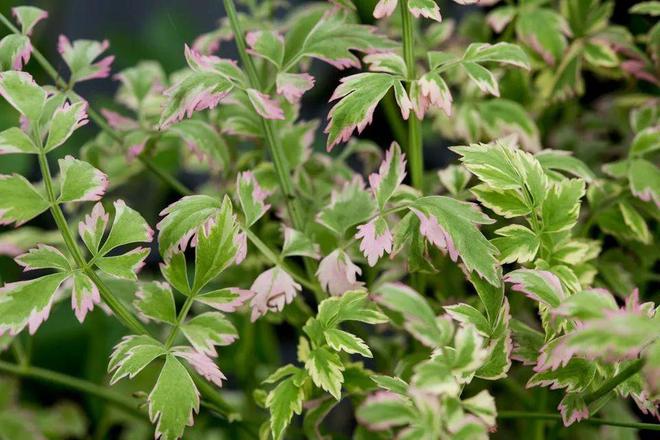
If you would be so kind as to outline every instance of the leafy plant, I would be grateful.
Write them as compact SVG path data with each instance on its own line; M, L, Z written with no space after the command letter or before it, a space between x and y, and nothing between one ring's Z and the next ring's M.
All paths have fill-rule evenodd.
M40 172L0 174L0 225L16 227L0 232L0 253L13 257L0 292L0 372L69 389L110 404L99 408L85 402L38 405L16 390L15 379L0 380L0 439L61 438L106 437L113 428L125 438L322 438L481 439L495 436L542 438L627 438L639 430L656 431L660 396L660 316L657 312L660 126L658 1L634 5L635 25L612 24L616 4L597 0L491 2L455 23L434 0L331 1L289 8L279 2L242 1L240 14L233 0L223 0L227 18L181 50L185 68L170 74L156 61L142 61L113 75L119 84L113 105L98 110L76 91L79 83L109 77L114 59L107 41L57 39L63 75L37 49L32 34L49 14L31 5L12 9L16 24L0 14L8 33L0 42L0 93L18 122L0 132L0 155L22 158ZM84 353L89 362L109 358L102 375L74 377L43 361L32 348L44 333L70 346L74 338L45 323L70 298L72 311L94 346ZM348 70L327 100L327 122L323 131L302 104L318 96L332 72ZM37 65L53 80L49 85L25 71ZM82 127L93 124L100 130L80 146ZM430 171L431 145L446 167ZM231 40L240 60L220 57ZM372 124L383 131L374 137L366 129ZM383 149L368 137L388 139ZM141 171L158 178L158 188ZM113 332L99 332L99 321ZM190 173L205 179L187 182Z

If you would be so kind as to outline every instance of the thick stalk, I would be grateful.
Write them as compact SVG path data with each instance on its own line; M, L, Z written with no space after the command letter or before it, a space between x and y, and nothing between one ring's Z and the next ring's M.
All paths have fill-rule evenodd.
M527 419L534 420L538 419L543 420L561 421L561 414L536 412L516 411L498 411L497 418L501 420L512 419ZM660 431L660 424L633 422L626 422L606 420L598 418L590 418L577 422L593 425L603 425L620 427L654 431Z
M612 391L619 385L637 373L643 368L645 361L644 359L638 359L632 363L613 377L602 384L600 388L584 397L585 403L590 404L600 399Z
M408 121L408 143L407 148L412 186L417 189L422 190L424 166L423 165L423 148L421 134L421 122L412 111ZM402 0L400 4L402 27L403 51L404 59L407 67L408 79L408 91L410 92L412 81L416 80L416 66L414 52L414 34L412 16L408 8L408 0Z
M140 402L115 392L108 388L77 378L60 373L36 367L23 367L0 360L0 371L21 377L28 378L51 384L57 385L82 392L86 394L103 400L125 410L131 415L137 415L141 418L147 420L147 415L139 407Z

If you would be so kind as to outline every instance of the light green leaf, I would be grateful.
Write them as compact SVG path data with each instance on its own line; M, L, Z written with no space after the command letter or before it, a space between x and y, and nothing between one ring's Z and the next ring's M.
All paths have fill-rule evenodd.
M477 198L480 203L497 214L507 218L512 218L525 216L531 212L531 207L518 190L509 189L505 190L496 190L484 184L480 184L469 189Z
M149 406L148 411L151 422L156 424L156 437L162 440L175 440L182 437L186 425L192 425L194 413L199 412L200 398L199 393L193 381L185 367L172 355L168 354L163 367L155 385L148 397Z
M141 215L133 209L127 206L123 200L116 200L113 204L115 211L114 219L110 232L99 253L103 255L120 246L133 243L146 242L150 242L153 237L153 231Z
M324 328L333 328L345 321L358 321L370 324L374 324L387 322L387 317L381 313L365 291L357 290L355 291L348 291L338 297L331 297L323 300L319 306L317 318Z
M626 225L629 228L632 235L636 240L646 244L651 244L653 239L645 220L639 212L629 203L624 200L617 204Z
M500 253L499 260L501 264L513 263L514 262L525 263L534 260L540 244L539 237L527 227L520 225L510 225L499 229L494 232L502 237L490 240L498 249Z
M500 274L498 264L495 258L497 250L483 235L476 226L495 222L480 211L477 205L442 196L430 196L421 198L414 203L414 207L432 218L443 232L446 249L453 261L457 261L459 255L468 271L475 271L482 277L494 285L500 285ZM442 243L441 237L437 237L437 231L433 229L425 234L426 238L437 245Z
M338 355L323 347L317 347L311 351L305 365L306 369L316 386L328 392L337 400L341 400L341 389L343 381L343 376L342 372L344 368Z
M166 281L177 290L185 295L190 295L190 290L186 260L183 252L177 252L172 254L166 258L164 263L160 265L161 272Z
M463 407L481 419L487 426L491 427L495 426L495 422L497 414L494 397L486 390L483 390L476 395L470 398L460 401Z
M245 218L245 226L248 228L258 221L267 211L271 207L263 202L270 193L263 190L254 176L252 172L246 171L239 174L237 180L237 190L239 199Z
M584 50L584 56L587 61L588 62L598 67L611 68L619 65L619 59L616 53L607 43L599 41L595 39L591 39L585 43Z
M131 335L123 338L121 342L114 347L108 366L108 371L113 373L110 383L113 384L126 377L131 379L134 377L154 360L159 357L167 354L167 351L161 343L151 337L143 335Z
M522 105L514 101L502 98L484 101L477 104L477 110L484 129L486 133L491 140L495 140L513 134L515 135L523 148L528 151L537 151L541 149L539 131L534 120Z
M637 4L631 7L629 11L630 13L639 14L644 14L654 16L660 15L660 1L645 1Z
M552 183L545 199L542 203L541 212L544 233L554 233L569 230L575 226L579 215L580 205L580 200L585 194L585 186L584 181L577 179L567 179L562 181Z
M284 226L284 243L282 249L282 256L286 257L289 256L305 256L316 259L320 258L320 248L318 244L313 242L307 235L297 230Z
M154 281L155 282L142 283L139 289L136 293L136 299L133 303L141 315L150 319L171 324L175 324L176 320L176 312L173 295L170 286L166 283Z
M5 154L18 153L39 154L39 149L34 144L29 136L20 129L16 127L12 127L8 129L0 132L0 155Z
M289 424L294 414L302 414L302 406L305 395L304 389L302 385L303 381L298 374L283 381L276 386L268 395L265 403L270 412L270 425L274 440L282 440L286 428Z
M284 41L281 35L273 31L268 30L249 32L246 37L246 41L250 48L249 50L251 54L259 56L269 61L274 65L280 69L284 55Z
M193 291L198 292L201 288L220 275L228 266L234 262L238 248L236 240L238 228L229 198L225 196L219 211L211 221L205 225L199 227L196 236L195 278L193 285Z
M18 6L11 9L16 20L21 26L21 34L30 36L35 25L40 21L48 16L47 12L39 8L31 6Z
M64 143L71 135L77 129L88 122L86 113L87 103L84 101L80 101L70 104L67 102L55 110L50 122L48 138L45 147L45 152L50 152Z
M5 284L0 290L0 334L8 331L13 334L17 334L27 326L30 334L34 334L43 321L47 320L53 301L55 292L61 284L70 274L64 273L55 273L31 280Z
M382 431L394 427L414 423L418 416L414 408L409 399L393 393L382 392L382 393L374 394L366 398L362 404L357 408L356 417L361 424L366 426L372 431Z
M137 280L137 273L144 266L144 261L150 253L150 249L139 247L121 255L113 256L104 256L96 259L95 264L99 269L109 275L119 278L130 280Z
M16 257L15 260L19 265L23 266L25 271L40 269L54 269L59 271L68 272L72 269L69 260L57 249L48 245L40 244L35 248L30 249L28 253L23 254Z
M224 139L216 130L213 126L204 121L196 119L183 120L169 127L166 133L175 134L184 141L187 147L200 159L205 161L210 160L212 170L225 169L229 164L230 159L228 148Z
M350 333L337 329L328 329L323 332L329 346L336 351L343 351L350 354L354 354L356 353L369 358L373 357L368 345L360 338Z
M595 175L584 162L572 156L570 151L544 149L535 155L536 158L545 170L557 170L566 172L582 179L589 183L593 181L596 177Z
M22 176L17 174L9 175L4 175L0 174L0 224L8 224L15 223L18 227L48 209L49 204L30 182Z
M109 216L105 211L103 205L99 201L93 208L90 214L86 215L83 221L79 222L78 229L79 235L88 249L92 254L96 255L101 241L105 232L109 220Z
M548 271L525 269L518 269L507 274L504 278L505 281L513 284L512 289L523 293L530 298L534 300L548 305L553 308L558 307L561 302L566 296L556 275Z
M362 180L357 178L349 182L339 191L333 193L330 204L322 209L317 218L317 222L321 224L339 235L343 235L349 227L366 222L373 215L375 208L373 199L370 195L364 188L364 184Z
M60 171L60 194L57 200L62 203L67 202L97 201L101 199L107 189L108 183L107 176L87 162L81 161L70 156L58 160Z
M467 304L462 303L449 306L443 306L448 315L454 320L463 324L469 324L475 327L477 331L484 336L489 336L491 332L491 326L487 318L477 309Z
M461 65L467 74L480 90L486 93L489 93L495 96L499 96L499 87L496 79L493 73L479 64L471 62L463 62Z
M232 323L219 312L207 312L196 316L185 323L181 328L182 332L195 349L211 356L218 356L214 346L224 346L229 345L235 341L238 337L238 332Z
M374 375L370 377L380 388L399 394L403 395L407 395L408 389L408 385L405 381L398 377L394 376L394 377L382 375Z
M566 47L566 38L564 34L568 32L568 25L563 17L558 13L550 9L544 8L535 8L526 10L518 14L516 22L516 32L520 40L524 42L541 56L547 64L554 65L560 62Z
M632 142L630 150L630 155L642 155L650 153L660 149L660 126L654 126L652 127L648 127L636 134ZM0 144L0 150L2 147Z
M484 305L490 324L494 327L501 315L504 296L504 286L502 282L499 286L495 286L485 281L476 274L473 273L470 277L470 280L474 287L481 301Z
M406 174L405 169L406 162L399 146L396 142L393 142L386 154L385 160L381 163L378 173L374 173L369 176L370 185L373 191L379 207L382 211L387 202L402 182Z
M438 172L438 176L442 184L451 195L455 196L466 188L472 176L470 172L465 167L458 165L449 165L449 166L439 171Z
M495 62L503 64L508 64L530 70L530 64L527 54L518 46L510 43L501 42L496 44L480 43L473 43L469 45L464 54L463 60L476 63L491 62Z
M185 250L189 241L196 232L199 226L205 223L219 212L221 205L220 200L209 196L201 195L185 196L165 209L159 214L165 216L157 226L159 232L158 241L161 255L167 256L177 250Z
M591 289L578 292L563 300L555 312L560 315L583 320L601 318L605 318L608 312L617 310L618 306L613 296L607 291L603 289Z
M32 78L28 73L17 71L7 71L0 74L0 95L21 114L25 116L31 121L38 121L44 108L46 101L46 91L36 84Z
M342 78L340 84L331 97L331 101L339 99L338 103L334 105L329 114L329 122L325 130L328 135L327 146L328 152L339 142L347 142L355 129L360 132L371 122L375 108L398 79L390 74L373 72L364 72Z
M660 206L660 170L649 161L641 159L631 160L628 172L629 183L631 191L635 196L644 201L648 202L653 201L657 207Z

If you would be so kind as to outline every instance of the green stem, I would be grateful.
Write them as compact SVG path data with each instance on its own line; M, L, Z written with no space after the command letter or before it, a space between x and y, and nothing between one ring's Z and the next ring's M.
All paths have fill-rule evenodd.
M24 350L20 337L17 336L12 342L11 347L14 356L18 364L22 367L27 367L29 364L29 359Z
M408 143L407 148L412 185L416 189L422 190L424 166L423 165L423 147L421 135L421 122L414 113L410 114L408 122ZM408 0L402 0L400 5L402 25L403 53L407 68L408 78L408 92L410 92L412 81L416 80L416 66L414 52L414 37L412 16L408 8Z
M146 413L140 410L138 401L128 398L121 394L115 392L108 388L80 379L56 372L36 367L23 367L0 360L0 371L21 377L33 379L47 383L59 385L68 388L76 390L103 400L125 410L131 415L138 415L142 418L148 420Z
M597 418L590 418L577 422L593 425L603 425L637 429L655 431L660 431L660 424L635 422L626 422L606 420ZM529 419L533 420L538 419L544 420L561 421L561 415L557 414L537 412L515 411L498 411L497 418L501 420L512 419Z
M406 137L406 129L402 121L400 113L396 104L392 93L388 93L381 102L381 105L384 111L386 118L393 133L395 139L403 148L407 148Z
M279 179L279 185L284 197L289 214L296 229L303 230L304 226L303 221L295 201L295 195L288 165L284 152L278 137L275 134L275 128L273 122L264 118L259 118L261 123L263 132L272 157L274 166ZM242 28L239 22L235 6L233 0L224 0L224 4L228 19L232 28L238 52L247 75L251 87L257 90L261 90L261 84L254 64L248 53Z
M170 332L167 339L165 343L166 348L169 349L172 345L175 339L178 334L181 325L185 319L194 301L195 293L191 293L186 299L177 317L176 322L174 326Z
M600 399L612 391L620 384L639 372L643 368L645 361L644 359L637 359L623 370L605 382L595 391L585 396L585 403L590 404Z

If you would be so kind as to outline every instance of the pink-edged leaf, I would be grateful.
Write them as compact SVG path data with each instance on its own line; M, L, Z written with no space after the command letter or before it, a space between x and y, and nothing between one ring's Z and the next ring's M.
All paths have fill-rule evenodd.
M275 267L265 271L257 277L250 288L255 294L250 303L252 309L251 320L254 321L268 312L278 312L282 311L285 305L291 303L301 288L300 284L296 283L290 275L279 267Z
M102 172L86 162L78 160L69 155L64 158L59 160L60 176L60 194L57 201L65 202L99 201L107 190L108 184L107 176Z
M556 308L566 296L560 282L559 278L553 273L548 271L525 269L518 269L507 274L503 279L507 282L513 284L512 289L519 292L523 293L531 299L546 304L552 308Z
M357 275L361 275L362 271L357 265L353 264L347 254L342 251L337 249L325 257L321 260L316 274L323 288L331 294L329 295L337 296L342 295L344 292L359 289L365 284L357 280Z
M247 238L247 234L243 232L239 232L235 238L235 244L237 249L234 264L239 265L244 261L247 256L248 249Z
M209 357L202 353L188 347L174 347L172 353L178 357L186 360L190 366L194 368L200 375L210 382L222 388L222 380L226 380L226 377L220 370L216 363Z
M314 77L306 73L297 74L281 72L277 74L276 81L276 90L277 94L282 95L285 99L291 103L295 103L299 101L305 92L313 88L315 81Z
M20 6L11 8L12 14L21 27L21 33L26 36L30 36L36 24L48 17L48 12L33 6Z
M420 17L420 16L434 20L438 22L442 22L442 19L439 8L435 0L408 0L408 9L412 15L416 17Z
M425 114L429 108L434 107L442 110L447 116L451 116L452 110L452 104L453 98L446 83L438 73L430 72L420 78L417 82L413 83L410 93L410 97L412 102L414 111L419 119L423 119Z
M109 48L109 43L106 39L100 42L89 40L76 40L72 44L66 36L60 35L58 41L58 50L68 66L71 72L71 82L75 83L88 80L104 78L110 75L110 68L114 60L114 56L107 56L98 61L94 61Z
M219 311L229 313L234 312L245 303L254 296L255 292L249 290L231 287L208 292L200 295L196 297L196 300L205 304Z
M251 88L246 90L249 99L255 111L261 116L266 119L275 120L284 120L284 113L278 101L269 97L269 96L254 89Z
M79 101L72 104L67 101L61 106L56 109L51 119L50 124L48 138L45 147L45 151L49 152L60 146L70 138L74 131L88 123L87 110L88 105L86 101Z
M11 34L6 36L0 40L0 67L4 70L14 70L19 71L29 62L32 50L32 45L29 38L22 35Z
M567 427L574 423L589 418L589 409L583 398L580 394L572 394L570 393L565 395L558 406L558 409L561 413L563 424Z
M387 202L394 193L398 187L403 181L406 175L405 169L406 163L405 156L396 142L393 142L386 154L384 159L379 168L377 173L372 173L369 177L369 183L376 199L381 210L384 208Z
M113 128L120 131L126 131L139 128L139 125L137 121L131 118L122 115L116 112L112 111L108 109L102 108L100 111L105 118L109 125Z
M374 9L373 14L374 18L380 19L382 18L391 16L396 8L399 0L380 0L376 5Z
M357 227L358 231L355 235L355 239L361 239L360 250L367 259L369 265L373 267L377 262L385 253L389 254L392 252L393 238L386 221L379 217L363 225Z
M99 291L95 283L85 274L79 271L73 272L73 288L71 298L72 307L79 322L83 322L87 313L93 310L95 304L99 304L101 302Z
M246 171L239 174L237 178L237 184L239 200L244 214L246 227L250 227L257 221L270 209L270 205L263 202L271 194L267 191L263 190L251 171Z

